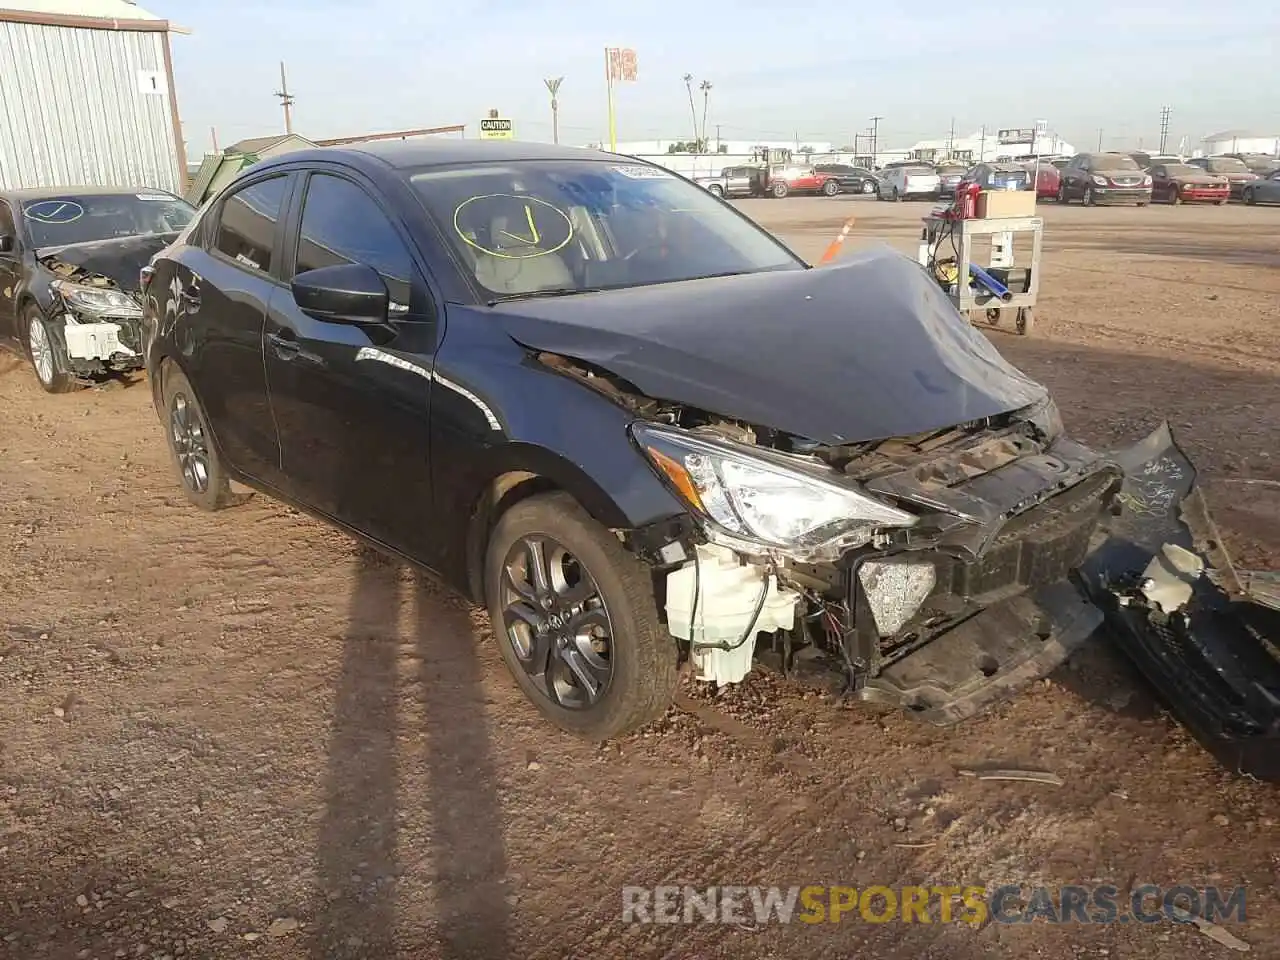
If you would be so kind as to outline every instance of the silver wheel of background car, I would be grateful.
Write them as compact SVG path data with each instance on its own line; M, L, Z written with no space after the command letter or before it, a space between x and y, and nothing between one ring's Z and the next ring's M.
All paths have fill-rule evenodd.
M822 184L821 192L824 196L831 197L837 195L840 189L838 181L834 179L829 179Z
M1084 189L1082 197L1082 204L1086 206L1090 206L1094 204L1094 196L1092 187L1087 185Z
M210 464L209 449L204 426L198 412L187 400L185 394L177 392L172 399L170 411L170 428L171 440L184 484L195 494L199 495L208 492L210 480Z
M1254 190L1247 188L1242 191L1242 200L1247 205L1256 205Z
M864 194L871 194L877 192L876 184L871 181L864 181L861 192Z
M711 193L717 197L723 197L723 188L717 184L713 184L708 188L710 193Z
M31 320L28 329L28 343L32 364L41 383L47 386L53 382L55 371L53 352L45 325L38 320Z
M608 691L613 675L613 623L595 580L578 559L553 537L528 535L511 545L503 565L502 596L504 634L519 664L538 689L553 705L577 711L597 703Z
M1068 203L1067 189L1065 181L1060 183L1057 195L1057 202L1064 205Z
M24 331L25 347L40 386L47 393L57 394L69 392L78 388L80 382L69 372L69 365L64 349L59 343L39 307L30 302L22 312L18 328Z

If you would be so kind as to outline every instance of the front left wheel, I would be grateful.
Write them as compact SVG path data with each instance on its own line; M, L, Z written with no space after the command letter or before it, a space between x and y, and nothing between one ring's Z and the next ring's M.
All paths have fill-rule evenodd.
M821 191L822 195L829 197L836 196L840 191L839 183L834 179L829 179L822 184Z
M538 495L517 503L501 516L490 537L485 562L486 603L501 654L518 685L541 712L562 729L593 740L604 740L625 734L661 716L673 698L677 682L678 648L659 618L650 570L566 493Z

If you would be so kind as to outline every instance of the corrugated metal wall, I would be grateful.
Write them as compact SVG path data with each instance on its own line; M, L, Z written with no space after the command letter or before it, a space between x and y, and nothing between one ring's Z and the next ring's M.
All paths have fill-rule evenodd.
M80 185L149 186L182 193L164 55L165 33L114 31L0 22L0 186L11 188Z

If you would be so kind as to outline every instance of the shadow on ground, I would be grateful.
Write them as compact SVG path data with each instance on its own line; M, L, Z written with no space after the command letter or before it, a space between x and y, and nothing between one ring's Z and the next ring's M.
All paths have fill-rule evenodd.
M505 869L502 816L474 636L461 598L443 598L439 587L368 550L357 561L344 644L343 664L332 717L324 818L318 833L316 901L310 934L311 954L316 960L347 957L393 957L407 945L397 939L398 875L397 824L405 803L430 819L429 863L414 866L432 873L430 913L438 942L432 955L447 958L506 956L510 922L502 886ZM425 756L413 757L398 741L405 721L398 714L404 690L416 678L425 734ZM428 796L405 796L401 789L402 765L422 764ZM403 597L411 597L409 657L401 658L401 612ZM401 676L401 660L419 665L419 677Z

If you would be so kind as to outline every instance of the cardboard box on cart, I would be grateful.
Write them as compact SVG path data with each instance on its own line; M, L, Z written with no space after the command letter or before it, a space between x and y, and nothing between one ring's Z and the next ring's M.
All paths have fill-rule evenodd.
M1006 218L1035 216L1036 196L1033 190L982 190L978 196L976 206L976 216L983 219L990 218Z

